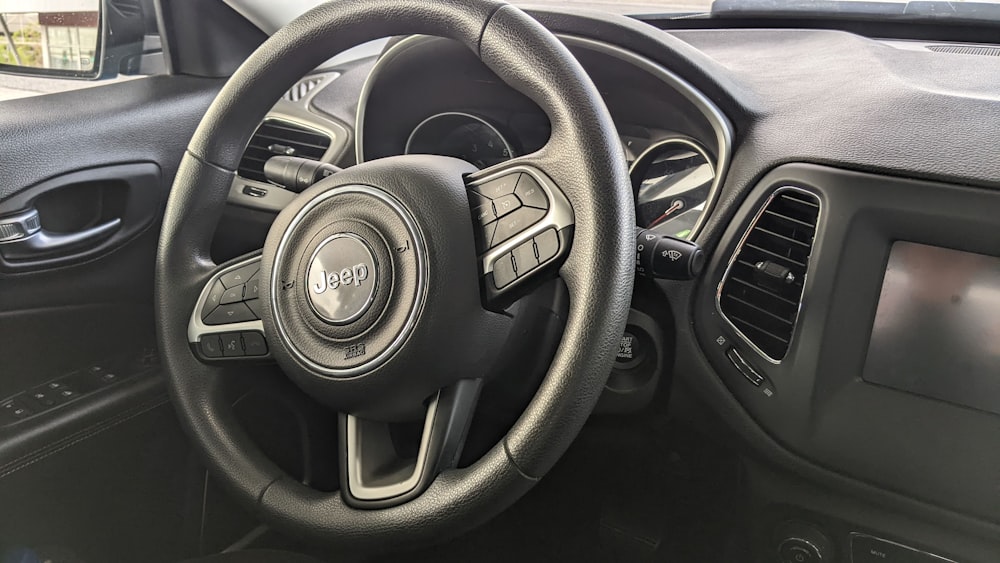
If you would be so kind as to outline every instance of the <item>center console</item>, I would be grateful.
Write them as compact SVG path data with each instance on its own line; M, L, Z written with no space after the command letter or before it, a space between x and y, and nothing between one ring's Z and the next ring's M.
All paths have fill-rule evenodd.
M715 249L695 299L693 332L713 373L697 376L718 377L756 424L782 449L824 470L914 500L929 511L984 522L1000 523L1000 476L1000 355L1000 192L839 170L816 165L790 164L771 171L751 191ZM910 525L850 510L831 516L819 488L812 503L776 491L762 502L773 512L771 552L781 561L994 561L1000 559L997 542L948 541L948 535L930 544ZM780 479L762 467L756 474L759 483ZM820 535L792 541L802 528ZM787 503L789 510L773 510Z

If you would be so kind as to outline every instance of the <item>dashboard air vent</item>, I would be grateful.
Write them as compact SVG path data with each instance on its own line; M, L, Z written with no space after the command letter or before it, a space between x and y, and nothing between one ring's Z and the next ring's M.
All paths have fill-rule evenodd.
M303 79L298 82L287 91L283 97L283 99L294 102L300 101L327 78L327 76L318 76L316 77L308 77Z
M932 52L972 55L989 56L1000 56L1000 48L988 46L962 45L931 45L926 48Z
M238 173L242 178L263 182L267 181L263 173L264 163L271 157L277 155L296 156L313 160L320 160L329 148L331 143L329 136L320 132L283 121L273 120L265 120L258 128L247 147L239 164Z
M820 204L817 196L796 188L785 187L777 189L760 211L739 245L720 286L718 301L720 312L746 339L769 359L776 362L783 359L788 350L801 303L803 288L816 231Z

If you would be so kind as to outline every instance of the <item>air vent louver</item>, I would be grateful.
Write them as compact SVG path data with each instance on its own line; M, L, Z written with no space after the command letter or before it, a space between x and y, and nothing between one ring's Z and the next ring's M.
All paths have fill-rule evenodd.
M277 155L285 155L296 156L313 160L320 160L330 146L332 140L326 135L319 132L282 121L265 120L258 128L247 147L238 168L238 173L242 178L266 182L263 170L264 163L271 157Z
M984 56L1000 56L1000 48L989 46L963 45L931 45L926 48L933 52Z
M310 77L299 81L287 91L283 97L283 99L294 102L300 101L327 78L324 75L319 77Z
M741 243L723 281L719 295L720 311L742 334L752 344L773 361L780 361L788 351L801 303L803 287L814 240L819 212L819 200L815 195L795 188L781 188L774 193L760 212Z

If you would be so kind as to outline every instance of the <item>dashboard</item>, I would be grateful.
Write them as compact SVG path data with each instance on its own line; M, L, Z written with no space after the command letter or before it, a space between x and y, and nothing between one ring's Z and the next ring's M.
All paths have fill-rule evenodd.
M697 242L710 256L698 280L641 282L611 385L617 397L648 394L654 374L680 394L694 397L746 450L746 482L761 511L758 537L819 533L839 561L870 561L854 545L913 548L912 561L994 561L1000 550L999 448L992 447L1000 433L995 317L999 317L996 217L1000 216L1000 163L990 149L1000 143L1000 101L995 93L1000 60L936 52L929 44L885 41L837 31L793 29L662 30L624 18L538 12L540 21L558 34L597 85L617 126L636 201L637 227ZM471 54L448 40L420 36L391 41L379 56L321 72L277 105L264 121L328 138L313 145L317 158L343 166L394 155L421 153L455 156L482 168L539 150L551 134L548 120L535 104L500 81ZM236 206L274 212L296 195L259 179L249 169L235 179L229 197ZM290 148L273 139L257 144L271 152ZM770 538L758 549L774 552ZM646 405L647 398L620 404Z

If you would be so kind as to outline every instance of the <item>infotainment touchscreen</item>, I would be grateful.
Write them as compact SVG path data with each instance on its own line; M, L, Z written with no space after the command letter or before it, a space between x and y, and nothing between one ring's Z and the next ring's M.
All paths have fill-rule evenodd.
M863 380L966 406L1000 414L1000 258L926 245L900 241L893 244L878 304L863 374Z

